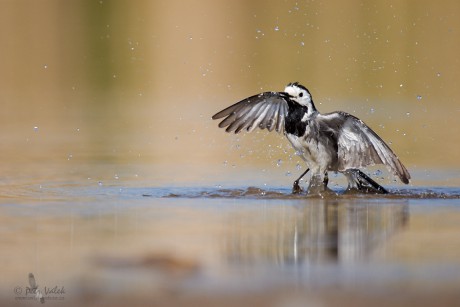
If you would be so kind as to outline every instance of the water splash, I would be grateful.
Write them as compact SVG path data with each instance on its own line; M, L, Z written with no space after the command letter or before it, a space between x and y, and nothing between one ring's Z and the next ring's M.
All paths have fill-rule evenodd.
M151 194L143 194L143 196L169 198L211 198L238 199L242 198L253 199L279 199L283 200L297 199L297 200L317 198L319 195L309 195L305 192L298 194L292 194L291 188L272 188L268 187L262 188L257 187L237 188L221 189L223 188L181 188L176 190L166 189L160 193L154 192ZM379 200L383 201L392 199L397 200L422 199L460 199L460 190L457 188L422 188L424 187L409 189L389 189L390 194L355 193L347 194L345 189L334 185L333 193L321 196L324 198L336 200L358 199Z

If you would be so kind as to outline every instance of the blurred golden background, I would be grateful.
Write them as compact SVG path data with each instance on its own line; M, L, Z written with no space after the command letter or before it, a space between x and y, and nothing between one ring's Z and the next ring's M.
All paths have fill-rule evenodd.
M209 118L217 111L250 95L269 90L282 90L288 82L299 81L310 89L319 110L323 112L342 110L360 117L387 141L410 169L439 168L458 171L460 96L460 2L456 1L307 1L115 1L1 0L0 5L0 80L1 170L4 175L12 168L36 161L40 170L48 163L66 163L73 161L98 163L115 162L182 166L183 171L197 165L215 173L216 166L228 163L244 167L259 165L269 168L279 160L288 161L284 166L291 172L298 161L292 161L293 151L285 139L263 132L230 137Z

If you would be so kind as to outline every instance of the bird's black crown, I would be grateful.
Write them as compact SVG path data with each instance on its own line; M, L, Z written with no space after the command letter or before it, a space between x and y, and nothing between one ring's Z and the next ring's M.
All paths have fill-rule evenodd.
M291 83L290 83L286 86L296 86L306 91L310 94L309 90L304 86L298 82L293 82Z

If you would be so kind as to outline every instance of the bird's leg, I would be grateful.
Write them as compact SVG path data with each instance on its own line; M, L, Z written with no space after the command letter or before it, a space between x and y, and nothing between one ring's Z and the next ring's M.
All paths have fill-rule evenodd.
M316 196L325 197L333 195L336 195L332 190L328 188L329 179L327 170L323 174L321 170L320 173L312 173L310 180L310 183L308 187L307 194L310 196Z
M329 179L328 178L328 172L325 172L325 175L323 181L325 189L326 188L328 184Z
M362 193L385 194L388 194L389 192L368 176L364 173L358 169L349 169L344 173L347 178L348 182L348 186L346 192L351 192L351 193L355 192Z
M294 181L293 186L292 192L293 194L297 194L301 192L302 190L299 185L299 181L308 173L309 169L308 167L306 170L306 171L301 174L299 178Z

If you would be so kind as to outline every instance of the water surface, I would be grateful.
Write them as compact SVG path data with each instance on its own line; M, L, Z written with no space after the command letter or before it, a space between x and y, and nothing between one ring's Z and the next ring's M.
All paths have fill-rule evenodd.
M422 305L429 305L439 299L455 302L459 300L460 269L460 189L453 187L390 187L393 195L342 195L343 188L336 189L337 196L323 198L292 195L287 187L266 187L169 186L163 185L151 186L140 180L104 182L87 179L79 182L54 182L11 185L9 190L3 187L0 207L1 225L2 296L9 302L15 299L14 287L27 287L27 276L32 271L40 284L65 286L65 302L79 304L83 302L96 305L102 301L122 302L129 298L142 302L156 301L174 305L184 304L183 299L192 304L202 305L206 302L221 302L228 296L249 304L255 300L266 305L288 304L292 300L301 302L312 301L322 304L335 304L343 298L357 300L358 305L365 305L367 300L382 297L400 302L418 302Z

